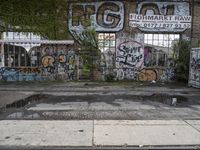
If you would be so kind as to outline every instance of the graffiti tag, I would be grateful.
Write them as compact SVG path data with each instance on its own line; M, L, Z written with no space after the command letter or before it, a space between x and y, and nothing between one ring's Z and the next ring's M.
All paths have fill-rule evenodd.
M152 80L156 81L157 79L157 74L155 70L149 69L142 69L139 74L138 77L139 81L154 81Z
M73 3L70 5L69 12L69 16L68 27L73 37L78 41L81 39L83 40L86 39L91 39L91 35L84 32L86 29L93 28L98 32L104 31L115 32L120 30L123 28L124 20L124 5L122 2L114 1L101 1L101 2L81 3Z
M119 45L117 49L117 60L115 60L121 63L130 67L130 66L133 67L139 67L144 58L144 50L142 44L136 41L126 41L128 42L124 42Z

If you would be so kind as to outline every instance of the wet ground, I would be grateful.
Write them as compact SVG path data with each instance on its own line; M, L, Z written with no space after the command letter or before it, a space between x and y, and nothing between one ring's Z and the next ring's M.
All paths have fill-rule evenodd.
M185 94L186 96L167 94L162 94L140 95L130 95L126 94L112 95L113 94L102 95L92 94L94 95L64 96L57 96L45 94L36 94L24 99L8 104L3 108L1 110L0 119L26 119L30 120L34 119L49 120L63 120L80 119L84 120L99 119L109 120L113 119L134 120L138 119L143 120L170 119L200 119L200 98L196 96L187 95L186 91Z

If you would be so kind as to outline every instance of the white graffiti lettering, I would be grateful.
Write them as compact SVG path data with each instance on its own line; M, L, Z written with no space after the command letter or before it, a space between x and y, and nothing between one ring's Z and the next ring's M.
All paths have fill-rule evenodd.
M72 3L70 6L69 14L68 27L70 31L70 32L75 39L79 41L81 39L91 39L91 38L83 32L87 29L92 29L92 28L99 32L104 31L115 32L119 31L123 28L124 20L124 5L122 2L110 1L104 1L100 2L82 3Z

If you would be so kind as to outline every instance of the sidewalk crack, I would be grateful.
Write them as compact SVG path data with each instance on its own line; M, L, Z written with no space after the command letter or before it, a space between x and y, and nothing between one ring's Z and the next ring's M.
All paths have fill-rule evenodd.
M96 145L94 143L94 121L93 119L93 123L92 136L92 146Z
M200 130L186 121L185 119L184 122L196 130L200 133Z

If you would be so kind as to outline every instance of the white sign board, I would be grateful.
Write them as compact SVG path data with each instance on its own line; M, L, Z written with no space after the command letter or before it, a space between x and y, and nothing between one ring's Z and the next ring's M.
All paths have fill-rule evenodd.
M187 29L191 28L191 24L192 18L191 16L187 16L171 15L140 15L133 13L132 12L129 16L129 26L134 27L136 27L142 29L155 30L155 29L159 31L172 31L173 33L173 30L178 31L176 30L183 31Z

